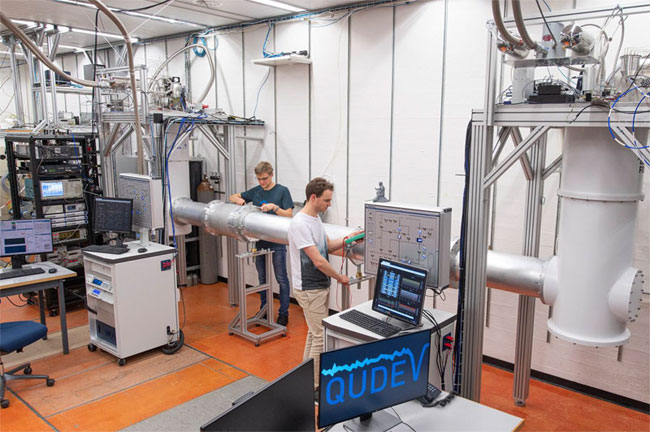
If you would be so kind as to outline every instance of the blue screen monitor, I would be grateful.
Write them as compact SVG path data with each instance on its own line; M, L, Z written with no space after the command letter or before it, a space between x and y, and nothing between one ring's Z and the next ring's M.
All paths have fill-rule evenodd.
M431 336L430 329L416 332L332 351L325 352L320 355L319 388L319 405L318 424L320 428L372 413L425 395L427 391Z
M64 198L64 187L62 181L41 181L41 195L43 199L60 198Z
M52 233L51 222L49 219L22 219L20 220L10 220L0 221L0 256L30 255L34 254L49 253L53 251Z
M426 290L427 270L402 263L388 260L382 258L379 262L372 308L375 311L415 326L420 325Z

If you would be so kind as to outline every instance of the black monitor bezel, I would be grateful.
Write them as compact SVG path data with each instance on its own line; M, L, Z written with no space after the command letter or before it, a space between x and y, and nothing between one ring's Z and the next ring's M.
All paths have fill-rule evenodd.
M51 219L45 218L40 219L13 219L2 221L3 222L21 222L27 221L35 223L36 222L49 222L49 229L51 240L51 249L47 251L37 252L18 253L7 255L2 255L2 248L0 248L0 256L3 257L24 256L31 255L37 255L51 253L54 251L54 240L52 237L52 223Z
M133 218L133 199L129 198L107 197L94 197L93 208L93 231L98 232L108 232L124 234L129 234L133 232L132 228ZM99 228L97 226L98 209L97 204L97 200L108 200L124 202L129 202L131 211L129 213L129 230L110 230Z
M334 350L326 351L319 354L320 359L319 364L319 369L323 363L322 359L324 355L328 355L334 353L357 348L374 344L384 343L389 340L392 341L399 338L412 336L416 334L422 334L426 333L429 343L431 343L431 328L418 331L414 331L406 333L400 334L394 336L360 344L350 346ZM426 395L428 386L428 380L431 357L431 345L427 353L426 368L426 384L424 385L423 392L412 398L400 401L393 404L380 407L373 411L372 413L403 403L416 398ZM317 421L318 428L325 428L330 426L332 424L324 425L321 424L321 412L320 405L322 386L320 385L321 377L321 370L319 370L319 395L318 393L319 407ZM358 417L360 415L356 415L348 418L338 420L336 424Z
M380 258L377 268L377 272L372 306L372 310L383 315L390 317L414 326L420 325L423 311L427 287L426 285L428 277L428 271L423 268L394 261L383 258ZM415 271L422 272L425 274L421 305L419 311L416 322L409 320L399 315L390 313L377 307L377 303L381 285L381 281L379 275L380 270L382 267L382 262L386 262L406 268Z

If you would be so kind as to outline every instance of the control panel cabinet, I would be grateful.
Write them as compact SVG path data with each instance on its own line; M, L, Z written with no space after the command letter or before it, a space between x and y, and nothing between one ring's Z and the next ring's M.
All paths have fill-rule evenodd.
M97 347L117 357L120 365L124 364L127 357L175 342L179 336L179 327L177 299L176 273L174 259L175 249L161 244L151 243L144 248L139 242L126 243L129 249L127 253L116 255L97 252L83 252L86 272L86 290L89 313L90 342L89 349L93 350Z

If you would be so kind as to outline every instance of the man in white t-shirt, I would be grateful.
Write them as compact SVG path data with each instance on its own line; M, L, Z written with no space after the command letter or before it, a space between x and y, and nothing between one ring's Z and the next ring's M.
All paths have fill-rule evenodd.
M334 240L328 239L322 221L318 215L331 206L334 186L323 178L313 178L306 187L306 202L304 208L292 218L288 234L290 262L294 295L299 304L303 309L308 328L303 359L314 358L315 387L318 387L319 366L320 354L323 350L324 342L324 333L322 320L328 316L329 306L329 289L332 277L342 284L349 284L348 276L337 272L328 261L329 253L342 248L344 244L344 238ZM358 234L353 232L350 236Z

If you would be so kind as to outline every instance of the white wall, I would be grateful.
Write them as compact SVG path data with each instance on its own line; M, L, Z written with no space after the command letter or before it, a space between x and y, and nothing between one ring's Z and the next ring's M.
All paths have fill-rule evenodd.
M271 69L251 63L259 57L267 29L265 25L217 36L219 46L216 51L217 83L208 100L232 115L251 116L257 102L256 116L266 122L265 128L247 128L238 135L259 137L264 140L238 140L237 189L254 186L253 166L262 158L275 165L278 181L288 186L295 201L304 200L304 187L309 177L324 176L335 183L334 204L326 216L329 223L354 226L363 223L363 201L374 197L377 181L383 181L392 199L420 204L447 206L453 209L452 236L458 236L464 179L463 170L465 131L472 109L483 108L487 30L484 23L491 18L490 2L482 0L429 0L395 8L385 7L364 10L338 22L319 20L278 24L269 36L268 49L272 51L310 49L312 66L285 66ZM586 348L546 337L547 307L537 302L533 355L534 369L645 402L650 402L650 316L646 294L639 321L631 324L632 340L623 348L619 362L616 348ZM522 242L525 182L518 164L498 181L495 250L520 254ZM514 357L517 296L493 290L488 310L489 327L485 331L484 354L511 362ZM558 178L555 174L545 183L541 248L542 258L553 254ZM634 265L650 275L650 205L647 200L640 202ZM630 46L649 48L650 40L643 28L648 16L631 16L625 24ZM180 39L148 45L145 51L147 64L153 68L185 42ZM200 92L209 73L203 59L192 62L192 93ZM208 160L208 171L224 171L212 146L201 141L196 152ZM437 307L456 311L456 292L448 290L445 301L437 299ZM549 162L559 151L560 133L553 130L549 144ZM554 9L573 7L573 1L552 1ZM170 64L170 71L183 75L182 60ZM533 2L524 2L526 16L537 12ZM353 302L365 300L366 292L354 292ZM341 300L332 295L330 306L337 310ZM644 176L646 194L650 192L650 176ZM596 2L579 0L578 6L589 7ZM246 277L255 282L254 268L249 269ZM342 261L332 257L332 263L337 269ZM84 58L77 56L79 66Z

